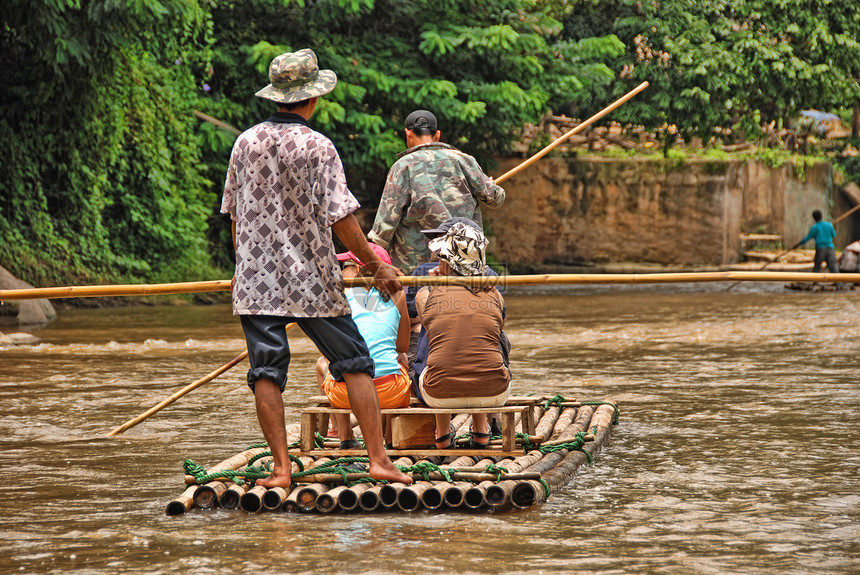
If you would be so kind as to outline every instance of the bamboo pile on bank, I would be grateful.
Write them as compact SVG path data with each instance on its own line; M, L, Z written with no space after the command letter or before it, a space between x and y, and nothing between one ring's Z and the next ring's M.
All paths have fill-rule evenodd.
M240 509L248 513L287 512L319 513L392 511L413 512L421 510L492 510L525 509L540 503L570 482L581 466L589 462L605 445L618 413L615 401L591 402L568 401L558 397L546 397L534 407L535 434L518 440L524 451L519 457L503 457L488 450L485 455L437 456L430 449L422 456L392 456L394 463L411 472L415 482L410 485L400 483L380 484L369 478L363 458L340 458L313 456L312 452L292 460L293 484L290 489L253 486L254 481L269 465L271 457L266 446L253 446L205 470L205 476L192 471L186 474L187 489L167 506L167 515L181 515L193 509ZM470 420L469 415L459 414L452 420L457 436L468 435ZM288 425L288 438L291 443L298 440L299 424ZM516 431L523 430L523 421L516 420ZM207 479L198 485L198 477Z

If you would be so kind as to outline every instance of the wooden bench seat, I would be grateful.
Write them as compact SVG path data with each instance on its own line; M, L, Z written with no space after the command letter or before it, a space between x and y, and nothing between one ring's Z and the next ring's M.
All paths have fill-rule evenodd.
M393 448L390 453L413 454L417 451L427 451L427 446L432 446L435 438L435 415L441 413L466 414L483 414L499 413L501 417L502 440L501 451L495 445L479 452L489 455L501 452L508 454L516 454L515 419L516 414L520 414L523 433L535 434L534 406L543 399L539 397L510 397L504 407L438 409L426 407L413 399L413 407L381 410L381 414L391 416L391 436ZM310 398L311 406L300 410L301 433L300 440L300 451L317 453L332 451L339 455L347 455L346 451L330 450L322 450L315 445L315 434L320 433L325 435L331 414L349 414L352 410L332 408L326 396L315 396ZM434 455L471 455L473 450L454 449L438 450L432 449Z

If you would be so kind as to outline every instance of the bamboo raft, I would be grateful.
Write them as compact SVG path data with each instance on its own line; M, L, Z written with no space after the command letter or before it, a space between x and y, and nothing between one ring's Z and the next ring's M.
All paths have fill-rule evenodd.
M615 401L579 401L547 396L514 403L519 406L503 428L504 437L493 437L487 449L468 449L469 413L457 413L452 421L457 431L458 448L438 450L429 446L386 450L389 456L406 474L412 474L414 484L374 482L366 472L366 452L362 450L338 450L339 440L326 438L315 429L313 449L302 450L302 433L308 431L307 424L295 423L287 427L294 483L289 489L254 486L254 480L267 475L271 465L271 455L264 443L254 445L207 469L189 460L185 462L185 491L167 504L166 513L171 516L182 515L194 509L236 509L249 513L274 512L298 512L311 513L440 510L474 511L527 509L543 502L554 492L568 484L582 465L591 462L607 441L611 427L617 422L619 410ZM515 430L517 451L511 451L508 446Z
M827 292L844 291L848 292L853 291L860 291L860 284L847 284L825 283L792 282L784 285L786 289L799 291L820 292Z

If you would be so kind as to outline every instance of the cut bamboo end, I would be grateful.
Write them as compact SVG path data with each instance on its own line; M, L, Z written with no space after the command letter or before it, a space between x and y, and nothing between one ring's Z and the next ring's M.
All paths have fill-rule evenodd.
M470 509L478 509L485 504L485 495L486 487L483 482L481 484L472 486L465 491L463 498L463 504Z
M319 495L316 500L316 510L322 513L330 513L334 511L338 508L338 502L340 493L348 489L346 485L342 485L337 487Z
M297 499L299 491L298 489L293 489L287 497L284 502L282 507L282 511L291 513L298 512L299 510Z
M323 484L315 483L301 487L298 491L297 502L298 508L302 511L310 511L315 510L317 498L328 490L328 486Z
M341 510L346 511L353 511L358 507L360 495L372 487L367 483L354 485L338 494L337 503Z
M422 505L422 496L433 484L429 482L418 482L414 484L407 486L398 493L396 504L399 509L403 511L410 512L420 509Z
M250 486L248 483L243 483L242 485L234 484L229 487L223 492L219 498L219 505L224 509L234 509L238 508L242 497L249 490Z
M489 506L495 508L501 508L510 504L510 501L513 490L516 485L515 481L504 480L498 483L489 485L486 490L486 501Z
M215 507L218 503L222 494L229 488L224 482L213 481L199 487L194 495L194 504L201 509L209 509Z
M185 514L192 508L194 503L193 498L199 486L195 485L185 489L182 495L168 503L166 510L166 514L169 516L176 516Z
M421 504L428 509L432 510L440 508L444 503L444 493L445 489L441 486L437 485L433 485L427 488L421 495Z
M365 511L376 511L380 506L379 493L382 487L381 485L377 485L361 493L359 497L359 507Z
M267 490L267 488L263 486L255 486L242 496L239 504L241 509L249 513L258 513L263 510L262 499Z
M280 487L274 487L274 488L267 490L262 497L262 505L267 510L274 511L280 509L289 494L290 490Z
M542 502L546 499L546 492L543 484L537 481L531 480L527 481L518 482L514 488L511 495L511 502L517 509L525 509Z

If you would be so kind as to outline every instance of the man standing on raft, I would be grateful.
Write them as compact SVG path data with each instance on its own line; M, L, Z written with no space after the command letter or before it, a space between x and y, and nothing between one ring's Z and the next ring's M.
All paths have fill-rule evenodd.
M382 261L369 246L353 213L360 205L348 189L341 161L332 141L308 126L319 97L333 90L338 79L332 70L319 70L315 53L306 49L277 56L269 67L270 84L255 95L278 104L278 112L238 136L230 157L221 211L231 215L236 259L232 296L234 314L240 316L251 363L247 378L254 395L258 419L275 461L270 477L256 481L258 485L288 487L291 483L291 463L288 456L283 400L290 355L285 326L296 321L328 360L333 379L346 382L348 398L360 425L370 461L369 472L374 479L411 483L411 478L398 470L384 452L378 398L372 380L375 368L365 343L350 315L350 308L343 291L341 276L330 229L372 272L379 288L389 294L401 291L396 269Z

